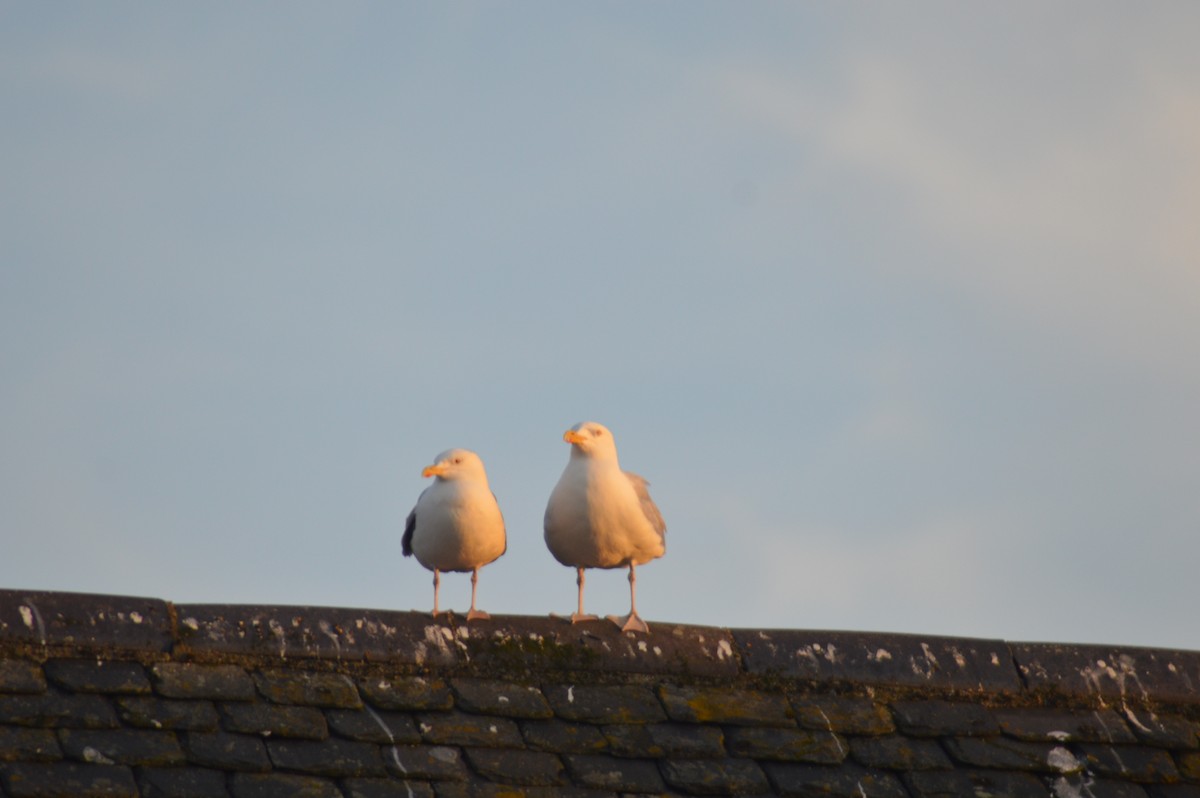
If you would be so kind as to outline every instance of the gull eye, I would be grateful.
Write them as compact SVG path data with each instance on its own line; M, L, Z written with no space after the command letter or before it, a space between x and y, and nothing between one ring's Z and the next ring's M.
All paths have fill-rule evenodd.
M456 457L454 458L453 458L452 462L457 465L462 463L462 458L460 457Z

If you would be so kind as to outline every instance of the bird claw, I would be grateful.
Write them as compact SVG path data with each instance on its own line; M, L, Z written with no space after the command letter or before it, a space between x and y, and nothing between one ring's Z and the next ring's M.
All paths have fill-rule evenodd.
M636 631L646 633L650 631L648 625L635 613L631 613L625 616L606 616L608 620L618 626L623 632L628 631Z
M474 620L485 620L490 619L491 615L484 611L472 608L466 615L466 619L468 622Z
M576 623L588 621L595 621L599 620L599 616L588 614L581 614L576 612L571 614L570 616L565 616L554 613L550 613L550 617L557 620L564 620L572 623Z

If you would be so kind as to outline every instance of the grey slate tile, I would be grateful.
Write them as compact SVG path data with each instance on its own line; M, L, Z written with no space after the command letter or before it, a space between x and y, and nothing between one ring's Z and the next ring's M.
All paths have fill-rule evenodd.
M205 700L191 700L163 699L149 696L116 697L115 702L118 715L125 724L139 728L152 729L215 731L219 726L219 718L213 702Z
M0 694L9 693L41 693L46 690L47 684L41 667L36 663L15 659L0 659Z
M672 675L685 665L692 675L726 679L738 676L740 665L729 630L710 627L687 626L651 621L650 635L623 632L604 620L574 624L560 618L497 615L488 620L468 624L458 628L456 641L465 645L470 661L490 672L502 671L515 673L563 671L588 673Z
M188 663L165 662L156 664L150 668L150 674L156 693L168 698L189 699L208 699L224 701L252 701L256 696L254 682L246 671L234 665L207 665Z
M753 675L778 676L823 682L1014 693L1022 688L1007 644L1002 641L913 635L789 630L733 630L733 635L748 672Z
M1097 698L1123 700L1128 696L1154 695L1156 701L1169 704L1196 701L1197 689L1191 674L1200 673L1200 652L1143 648L1084 645L1012 643L1010 649L1030 690L1054 692L1058 694L1092 700Z
M656 741L652 735L649 727L656 724L615 724L600 727L608 745L609 752L616 756L638 758L661 758L667 755L665 748Z
M557 786L565 784L565 776L562 761L555 753L507 749L479 748L465 748L464 753L471 768L490 780L510 784L529 786Z
M666 720L666 715L656 695L650 688L639 685L626 685L608 686L559 684L546 687L543 691L557 715L565 720L612 724L629 723L646 723Z
M1131 729L1138 740L1154 746L1176 750L1193 750L1200 749L1200 722L1177 716L1160 713L1143 718L1144 722L1139 725L1131 724Z
M1133 743L1137 740L1122 718L1110 709L1078 710L1027 707L995 710L994 714L1004 733L1022 740L1035 741L1085 741L1119 743Z
M1136 782L1173 782L1180 780L1180 775L1170 754L1166 751L1139 746L1113 746L1090 743L1079 744L1076 749L1088 768L1100 776L1126 779Z
M1080 795L1084 798L1148 798L1148 793L1140 786L1136 784L1106 779L1098 779L1090 775L1072 775L1049 779L1052 792L1055 797Z
M58 732L60 744L66 756L81 761L105 764L154 766L181 765L187 760L173 732L161 731L121 729L115 730L79 730L63 729Z
M1145 785L1143 789L1148 798L1200 798L1200 784L1179 784L1155 785Z
M856 697L803 695L791 697L791 703L799 725L805 728L862 736L883 735L895 731L895 725L891 714L886 707L867 698Z
M722 729L716 726L678 723L647 724L644 728L655 748L662 751L665 756L688 759L721 757L725 755L725 741Z
M460 663L462 650L456 641L455 632L445 615L435 619L424 613L417 613L347 608L245 605L177 605L178 633L175 649L176 655L198 659L215 655L249 656L287 661L363 661L429 667L453 666Z
M277 704L331 708L356 709L363 705L355 684L350 678L340 674L316 672L271 670L254 673L253 678L260 693L270 701Z
M229 795L226 785L226 775L224 771L195 767L169 768L137 768L135 776L140 789L142 798L224 798Z
M795 725L792 709L784 696L758 691L727 688L699 688L666 684L658 686L658 694L670 718L676 721L738 725L791 727Z
M51 764L29 763L11 763L0 766L0 782L9 798L139 798L139 793L130 768L121 766L85 764L65 762Z
M585 798L617 798L617 794L607 791L565 786L544 787L538 786L517 786L484 782L459 783L455 782L438 782L435 786L436 798L519 798Z
M230 794L235 798L344 798L340 788L332 781L318 777L279 773L259 774L235 773L229 779Z
M0 727L0 762L40 762L61 760L63 756L56 734L53 730L41 728Z
M266 741L267 752L276 769L292 771L321 776L342 777L384 776L386 772L378 744L332 739L321 741L272 739Z
M866 769L850 763L839 766L829 766L783 763L765 763L764 768L778 795L811 798L822 796L832 798L909 798L909 793L896 775L887 771Z
M541 691L535 686L488 679L460 678L451 680L451 686L457 697L457 705L468 712L526 719L544 719L553 717L554 713Z
M985 736L999 734L1000 725L990 711L979 704L936 700L909 700L892 702L891 707L898 728L906 734L931 737L946 736Z
M340 782L345 798L434 798L435 794L432 786L428 782L382 778L347 778Z
M881 737L855 738L850 740L850 749L855 760L866 767L905 770L951 769L953 765L950 759L936 741L919 738L909 738L899 735Z
M673 759L663 760L660 764L660 772L668 785L692 794L724 794L729 795L760 794L770 792L770 785L762 769L753 760L729 758L722 760L701 760Z
M604 755L574 755L565 757L567 767L575 784L589 788L638 793L660 793L664 788L664 782L654 761L618 758Z
M1195 752L1190 751L1177 753L1175 757L1179 772L1184 779L1195 781L1200 781L1200 752Z
M510 719L476 715L454 711L443 713L423 713L417 716L418 729L426 742L439 745L462 745L467 746L517 748L522 747L523 739L515 722Z
M392 743L419 743L422 738L411 715L403 713L365 709L352 710L338 709L324 710L327 723L333 734L353 740L383 744Z
M608 746L608 741L596 726L589 724L575 723L553 719L551 720L529 720L520 722L520 728L526 742L532 749L561 753L572 753L576 754L595 753L605 750Z
M955 760L969 766L987 768L1050 773L1061 772L1061 744L1019 741L1002 737L984 738L964 737L944 740L944 747Z
M143 666L139 663L72 659L51 659L44 664L46 676L60 687L70 692L86 693L150 694L151 686Z
M398 711L435 710L449 710L453 705L453 697L448 685L443 679L416 676L410 677L392 677L373 677L358 679L358 685L361 693L368 703L379 709Z
M902 778L915 798L965 798L969 796L989 796L993 798L1048 798L1049 792L1046 784L1032 774L982 770L950 770L946 771L914 771L903 774Z
M328 737L328 729L324 714L319 709L312 707L286 706L261 703L220 704L221 725L226 731L313 740L322 740Z
M385 765L392 775L404 779L414 779L463 781L470 777L459 748L443 746L411 745L386 746L382 752Z
M116 652L162 653L171 650L173 643L173 627L167 602L155 599L47 591L21 591L0 589L0 628L8 641L45 646L60 646L68 648L82 656L100 655L110 657Z
M182 743L190 763L227 771L246 772L265 772L271 770L271 763L263 742L257 735L233 734L222 732L190 732L182 735Z
M726 745L731 755L763 760L803 762L831 765L841 763L849 752L848 745L832 733L811 730L742 727L729 729L726 735Z
M42 694L0 695L0 724L65 728L117 728L120 724L113 706L106 697L100 695L66 694L49 692Z

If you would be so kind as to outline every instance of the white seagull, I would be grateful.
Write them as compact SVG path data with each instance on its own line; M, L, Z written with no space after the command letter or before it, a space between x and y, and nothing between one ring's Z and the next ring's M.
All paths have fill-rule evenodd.
M623 630L648 631L648 627L636 612L636 567L664 555L666 523L647 491L648 482L637 474L621 471L612 434L602 424L584 421L564 432L563 440L571 444L569 461L550 497L544 517L544 537L550 552L560 563L577 569L578 610L570 616L573 622L596 619L583 612L584 569L629 567L631 612L622 618L607 616Z
M479 568L496 560L507 550L504 520L496 499L489 487L483 463L476 453L463 449L451 449L438 455L434 464L423 469L422 477L435 477L435 482L421 493L414 508L407 518L401 546L405 557L414 555L421 565L433 571L434 598L433 617L438 615L438 596L441 571L471 572L472 597L467 620L489 618L487 613L476 609L476 593Z

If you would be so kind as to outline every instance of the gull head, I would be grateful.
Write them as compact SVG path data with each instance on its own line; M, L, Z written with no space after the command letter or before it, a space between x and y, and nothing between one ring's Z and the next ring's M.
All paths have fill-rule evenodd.
M617 453L612 434L607 428L597 422L581 422L568 429L563 436L563 440L572 445L571 455L575 456L579 455L591 458L602 459L616 459Z
M441 453L436 458L434 463L423 469L422 477L436 477L443 480L476 479L483 479L486 483L486 473L481 459L475 452L464 449L452 449Z

